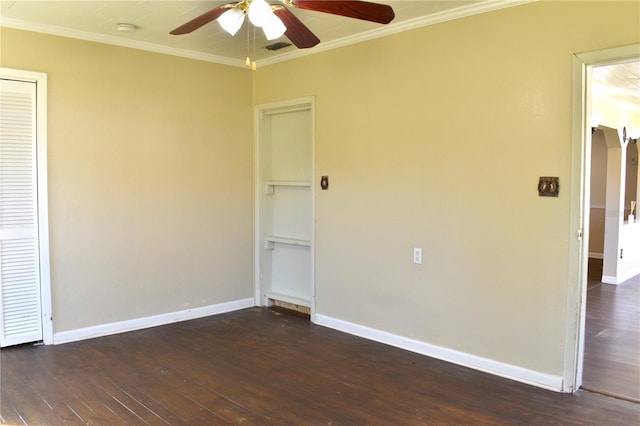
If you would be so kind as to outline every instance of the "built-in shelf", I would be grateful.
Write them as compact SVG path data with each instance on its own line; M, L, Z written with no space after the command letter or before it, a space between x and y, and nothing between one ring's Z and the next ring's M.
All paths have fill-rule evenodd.
M264 184L264 194L269 195L274 195L274 188L279 186L282 187L294 187L307 188L311 188L311 181L265 181Z
M255 173L257 214L255 231L257 250L255 263L259 284L260 303L268 305L271 298L277 304L298 306L306 310L310 307L313 293L314 229L314 218L313 199L315 182L313 176L314 154L313 137L314 130L313 103L283 103L273 107L259 107L257 127L258 145Z
M292 296L282 294L274 292L267 292L266 294L267 298L277 300L284 302L293 304L310 308L311 304L310 301Z
M307 240L291 238L274 236L266 236L265 239L265 249L273 249L273 244L276 243L286 244L293 245L304 246L311 247L311 241Z
M265 183L266 185L275 186L295 186L308 187L312 186L310 181L266 181Z

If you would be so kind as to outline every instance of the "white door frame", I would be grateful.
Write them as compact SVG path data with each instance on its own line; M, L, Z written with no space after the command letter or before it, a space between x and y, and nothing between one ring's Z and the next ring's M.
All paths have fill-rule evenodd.
M47 74L43 73L0 67L0 78L4 79L36 83L36 145L38 222L40 281L40 293L43 340L44 344L53 344L53 329L52 306L50 274L48 211L47 151Z
M563 392L575 392L582 384L586 306L587 275L589 228L591 141L590 120L592 113L591 96L591 73L592 67L640 59L640 44L619 47L577 54L573 56L572 143L571 186L570 191L571 199L569 247L569 258L567 310L567 328L563 388Z
M311 166L311 198L312 220L310 254L311 260L311 278L312 288L310 306L310 320L315 323L316 315L315 244L316 221L315 215L315 102L314 96L258 105L254 107L254 229L254 302L256 306L263 306L260 260L260 254L262 245L260 223L260 199L262 191L261 184L261 174L260 147L262 139L262 119L266 112L296 110L303 108L309 109L311 113L311 151L312 155Z

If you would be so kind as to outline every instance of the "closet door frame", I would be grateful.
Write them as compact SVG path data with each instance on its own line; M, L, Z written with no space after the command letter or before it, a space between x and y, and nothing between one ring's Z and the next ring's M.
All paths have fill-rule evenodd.
M266 114L271 114L278 111L282 112L309 109L311 116L311 183L310 187L311 197L311 223L310 261L311 265L310 270L312 287L310 305L310 320L315 323L316 311L315 236L315 116L315 97L310 97L301 98L258 105L254 109L254 297L256 306L265 306L265 301L263 285L261 278L261 250L264 243L261 237L261 196L263 189L261 162L261 147L264 137L263 119Z
M41 315L43 340L43 344L53 344L53 322L50 271L49 236L48 205L47 152L47 74L43 73L9 68L0 67L0 79L35 83L36 87L36 158L37 180L37 195L38 237Z

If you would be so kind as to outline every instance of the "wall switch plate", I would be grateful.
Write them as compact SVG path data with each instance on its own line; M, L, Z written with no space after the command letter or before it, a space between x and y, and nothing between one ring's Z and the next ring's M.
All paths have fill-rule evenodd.
M540 177L539 179L538 188L539 196L546 197L559 197L559 177Z
M416 264L422 264L422 249L420 248L414 248L413 255L413 263Z

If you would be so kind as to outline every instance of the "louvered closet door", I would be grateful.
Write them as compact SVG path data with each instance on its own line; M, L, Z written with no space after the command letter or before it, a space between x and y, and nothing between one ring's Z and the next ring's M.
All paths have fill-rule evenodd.
M36 83L0 80L0 297L0 347L42 340L42 332L38 240L36 150Z

